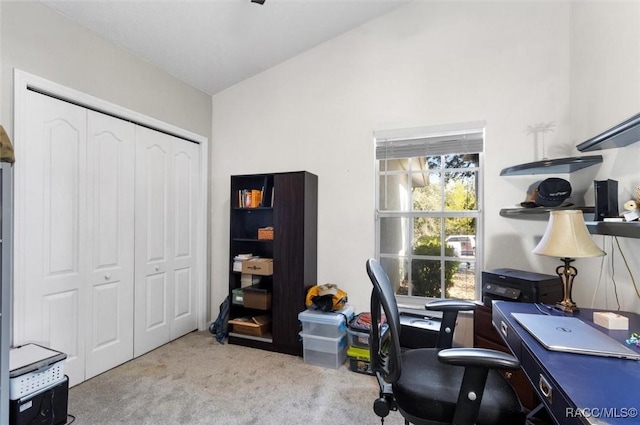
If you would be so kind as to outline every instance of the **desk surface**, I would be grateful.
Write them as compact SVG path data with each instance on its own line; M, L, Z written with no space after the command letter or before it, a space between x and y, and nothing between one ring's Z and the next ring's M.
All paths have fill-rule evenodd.
M514 354L521 360L522 368L550 413L559 424L613 424L628 425L640 423L640 361L558 352L547 350L513 319L511 314L515 312L537 314L542 314L533 303L524 303L496 301L493 306L493 324ZM593 323L592 318L593 312L602 310L583 309L573 315L625 345L625 341L632 332L640 332L640 316L634 313L620 312L629 318L629 330L619 331L608 330ZM560 391L562 398L555 397L555 405L546 400L539 387L540 374L550 381L556 392ZM505 323L508 328L505 332L502 328ZM640 352L634 345L630 348ZM528 356L534 357L532 362ZM580 413L576 409L583 409Z

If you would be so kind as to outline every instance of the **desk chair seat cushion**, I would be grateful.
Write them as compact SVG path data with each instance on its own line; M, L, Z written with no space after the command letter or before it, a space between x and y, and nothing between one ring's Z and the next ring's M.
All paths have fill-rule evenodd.
M450 423L453 417L458 397L464 371L463 367L448 365L439 361L437 355L438 349L416 349L403 352L402 357L402 369L412 373L402 373L398 381L393 384L393 392L399 409L414 417L421 418L430 418L435 422ZM490 393L485 391L481 403L477 425L511 425L524 423L524 416L520 402L512 387L496 370L489 370L486 386L491 389Z

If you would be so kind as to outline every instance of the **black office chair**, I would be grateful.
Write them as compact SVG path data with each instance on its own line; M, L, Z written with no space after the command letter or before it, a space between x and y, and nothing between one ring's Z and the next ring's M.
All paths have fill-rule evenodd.
M400 327L399 313L392 285L378 261L369 258L366 268L373 285L371 300L371 325L370 342L371 366L377 377L380 388L380 396L374 403L374 411L383 421L390 411L398 410L405 419L405 424L428 425L520 425L525 423L525 414L518 398L512 387L496 369L517 369L521 365L515 357L498 351L475 348L450 348L455 324L456 309L468 310L472 304L464 301L446 300L437 301L435 306L443 310L443 322L438 347L407 350L402 350L399 341ZM386 326L381 326L381 306L385 316Z

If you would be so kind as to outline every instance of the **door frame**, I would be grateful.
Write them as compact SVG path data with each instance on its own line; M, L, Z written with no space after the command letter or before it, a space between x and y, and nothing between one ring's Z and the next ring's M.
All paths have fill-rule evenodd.
M24 323L29 307L25 302L26 298L23 271L25 266L16 263L16 259L25 258L21 241L15 236L23 234L27 224L23 219L21 208L24 203L22 196L24 192L22 185L25 178L25 169L18 164L24 148L21 142L24 136L27 115L26 106L26 95L29 90L34 90L40 93L126 120L196 143L200 146L200 204L197 208L197 224L200 231L196 241L198 251L197 278L199 283L197 287L197 322L198 330L202 331L207 329L206 317L208 293L206 283L208 254L207 249L208 161L208 139L205 137L79 91L42 78L18 69L14 69L14 150L18 165L14 169L14 211L13 250L14 254L13 275L13 291L14 299L12 340L23 340L24 334L20 324Z

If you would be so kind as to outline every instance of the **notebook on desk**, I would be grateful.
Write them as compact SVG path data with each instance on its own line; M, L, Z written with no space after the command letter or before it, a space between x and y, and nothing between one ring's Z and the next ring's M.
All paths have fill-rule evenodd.
M558 316L537 314L511 313L515 320L546 348L550 350L599 356L620 358L636 360L640 360L640 354L589 325L574 317Z

